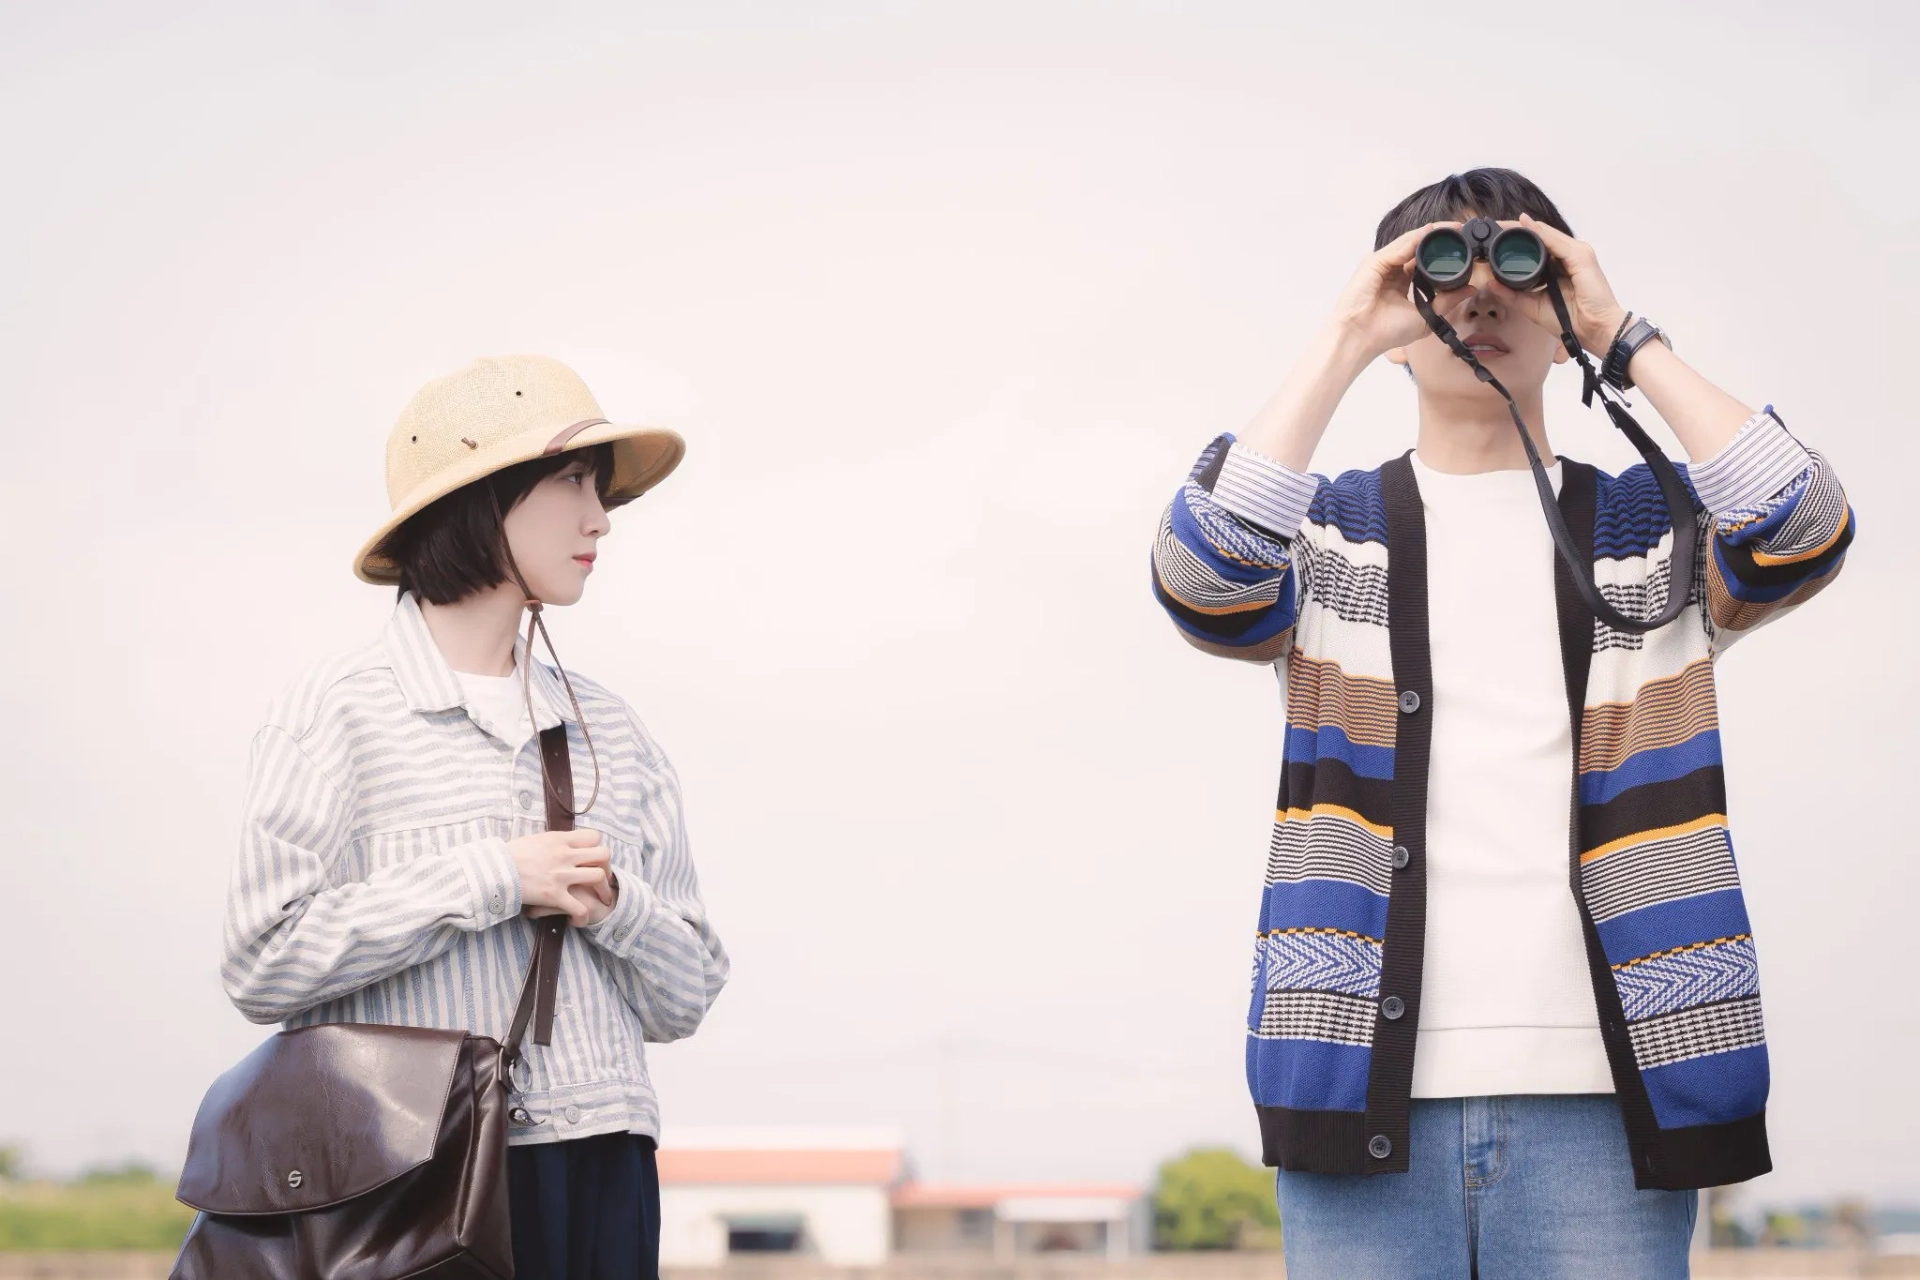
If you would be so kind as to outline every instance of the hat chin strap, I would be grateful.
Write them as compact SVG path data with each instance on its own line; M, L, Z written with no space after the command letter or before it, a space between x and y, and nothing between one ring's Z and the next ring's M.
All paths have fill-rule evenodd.
M530 726L535 722L531 693L531 667L534 660L534 639L536 630L544 643L565 688L592 762L594 780L588 801L582 809L572 809L572 796L556 790L549 774L544 753L540 755L543 790L551 803L559 803L576 817L584 816L594 806L601 783L601 772L589 727L563 665L558 657L543 619L544 604L531 589L513 556L497 494L488 480L483 480L495 515L499 549L507 571L521 591L528 616L524 660L522 664L523 696Z

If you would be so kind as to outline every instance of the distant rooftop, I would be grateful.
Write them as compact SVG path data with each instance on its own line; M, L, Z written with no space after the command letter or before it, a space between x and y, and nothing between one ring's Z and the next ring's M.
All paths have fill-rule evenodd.
M942 1208L991 1208L1009 1201L1060 1200L1137 1200L1145 1195L1144 1189L1131 1184L1027 1183L952 1185L925 1183L907 1183L895 1189L892 1197L895 1208L937 1207Z
M868 1185L889 1188L906 1175L903 1135L897 1130L881 1128L768 1126L734 1126L672 1129L664 1137L658 1156L660 1180L667 1185Z
M889 1188L903 1176L905 1158L900 1150L818 1149L694 1149L662 1148L658 1154L659 1177L663 1185L866 1185Z

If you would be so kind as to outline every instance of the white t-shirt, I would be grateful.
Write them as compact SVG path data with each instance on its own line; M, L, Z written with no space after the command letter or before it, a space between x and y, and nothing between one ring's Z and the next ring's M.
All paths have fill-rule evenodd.
M518 748L531 736L532 730L526 707L526 693L522 685L522 674L517 665L511 674L504 676L479 675L465 672L455 672L466 696L469 713L481 727L508 744Z
M1573 766L1570 713L1559 644L1554 584L1555 552L1528 469L1457 475L1434 472L1415 455L1412 463L1425 508L1432 712L1427 819L1427 894L1424 967L1412 1094L1417 1097L1613 1092L1600 1032L1579 915L1570 887L1569 848ZM1562 469L1548 470L1557 492Z

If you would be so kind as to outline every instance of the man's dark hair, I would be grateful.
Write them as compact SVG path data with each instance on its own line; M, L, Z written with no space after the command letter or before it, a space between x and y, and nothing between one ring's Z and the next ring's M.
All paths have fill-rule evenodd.
M1482 168L1450 176L1408 195L1383 217L1376 230L1375 249L1379 249L1408 232L1435 221L1457 221L1470 213L1500 221L1516 220L1524 212L1572 237L1574 233L1554 204L1537 185L1516 171L1498 168Z
M509 578L503 535L495 515L503 517L541 481L584 459L592 467L597 491L604 501L614 471L612 444L601 444L513 465L447 493L407 519L384 542L381 550L398 564L400 593L412 592L432 604L450 604L505 581Z

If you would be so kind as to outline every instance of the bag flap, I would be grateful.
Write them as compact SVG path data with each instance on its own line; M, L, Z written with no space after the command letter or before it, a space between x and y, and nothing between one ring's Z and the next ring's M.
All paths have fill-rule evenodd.
M250 1215L311 1211L364 1194L432 1158L465 1036L465 1032L366 1024L323 1024L276 1033L216 1081L203 1099L194 1123L176 1198L194 1208L215 1214Z

